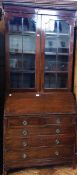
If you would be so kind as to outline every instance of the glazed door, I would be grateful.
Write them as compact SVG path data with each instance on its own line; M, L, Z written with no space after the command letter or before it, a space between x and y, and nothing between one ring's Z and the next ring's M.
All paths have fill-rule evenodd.
M71 76L72 64L73 46L73 39L71 41L71 34L73 38L73 33L72 27L68 21L68 20L59 19L59 18L55 16L43 15L42 18L42 55L42 67L43 67L41 83L41 89L47 90L56 89L66 89L70 88L71 78L72 74Z
M39 36L39 32L37 28L38 16L33 13L29 13L22 16L19 14L20 15L11 14L11 16L8 22L9 40L9 58L10 76L10 88L14 90L24 90L24 89L28 91L37 91L39 85L38 84L38 67L36 70L36 68L38 64L38 55L36 54L38 49L39 49L39 39L35 36ZM38 41L38 47L37 44L36 44ZM9 15L10 17L10 14Z

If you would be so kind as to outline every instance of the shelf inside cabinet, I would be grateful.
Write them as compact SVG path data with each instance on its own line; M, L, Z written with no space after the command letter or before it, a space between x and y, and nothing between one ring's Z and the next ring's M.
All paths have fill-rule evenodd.
M37 32L29 31L23 31L23 29L20 33L19 31L13 32L9 32L9 35L20 35L18 36L22 35L20 36L31 35L35 35L36 33Z
M44 34L54 36L69 36L69 33L62 33L56 32L58 33L52 32L47 32Z
M46 71L45 69L44 74L46 73L50 74L53 73L57 73L55 74L60 73L64 74L62 73L68 73L68 71L63 71L65 70L61 71Z
M35 72L36 71L26 70L28 71L24 70L19 70L15 69L17 70L11 70L12 73L23 73L30 74L34 74Z
M14 55L15 54L34 54L36 53L32 51L28 52L30 51L26 52L21 51L23 52L17 51L19 52L15 51L10 51L12 50L8 51L11 52L9 53Z
M45 55L56 55L58 53L58 55L68 55L68 53L63 53L57 52L45 52ZM68 49L67 47L66 49Z

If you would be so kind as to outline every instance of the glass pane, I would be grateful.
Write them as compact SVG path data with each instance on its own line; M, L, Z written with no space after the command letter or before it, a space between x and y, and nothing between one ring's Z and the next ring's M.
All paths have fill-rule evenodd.
M30 54L26 54L24 55L23 56L23 69L26 70L33 70L34 72L35 68L35 55Z
M53 17L46 15L44 15L42 21L42 27L45 31L46 32L53 33L57 32L57 21L53 19ZM55 18L56 20L56 17Z
M56 36L52 35L46 35L45 38L45 52L55 52L56 54L57 51L57 47Z
M57 71L67 71L68 70L67 67L68 69L67 63L63 62L65 63L62 62L58 62L57 65Z
M13 69L21 69L22 67L22 55L20 54L10 54L10 68Z
M23 88L34 88L35 86L35 74L27 74L29 73L23 75Z
M57 21L57 26L58 30L60 33L64 33L69 34L70 28L69 24L68 23L68 22L62 20L58 20L60 21Z
M36 29L36 16L33 14L28 14L28 17L24 18L23 25L23 30L24 32L29 31L34 31L35 33Z
M44 86L46 88L56 88L56 75L53 73L45 73L44 76L45 77Z
M25 18L21 17L15 17L17 16L11 17L11 18L8 23L9 37L9 54L10 62L9 60L10 66L10 80L11 88L35 88L35 59L36 41L36 25L37 19L36 15L32 14L26 14L26 16Z
M36 53L35 52L36 38L36 34L34 33L27 33L29 34L25 34L23 38L23 53L30 53L28 52L32 53Z
M69 36L63 36L65 35L61 36L63 35L59 36L57 42L58 40L58 46L57 44L58 48L58 52L61 53L69 53Z
M61 74L58 74L57 77L57 88L66 88L67 86L68 74L67 73L63 74L65 73Z
M58 53L58 61L64 62L68 63L68 55L59 55Z
M11 71L10 78L10 84L11 88L22 88L22 74L20 73L14 72L16 73L12 72Z
M44 63L44 88L65 88L67 87L68 73L68 61L69 61L68 57L69 53L70 39L70 24L69 26L68 21L60 20L55 16L47 16L43 15L42 20L42 29L44 30L45 34L45 45L44 52L45 50Z
M22 18L20 17L12 17L8 24L9 33L10 32L22 32Z
M44 67L45 71L56 71L56 55L45 55L45 66Z
M20 35L15 34L17 35L9 35L9 51L11 52L18 53L22 53L22 36Z
M68 71L68 55L58 55L57 64L57 70L60 71Z

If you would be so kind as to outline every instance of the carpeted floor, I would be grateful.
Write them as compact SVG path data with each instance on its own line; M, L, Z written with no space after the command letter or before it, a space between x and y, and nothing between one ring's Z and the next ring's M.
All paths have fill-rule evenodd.
M51 167L43 168L35 168L37 169L31 168L32 169L27 169L20 171L9 173L7 174L10 175L77 175L77 165L75 169L71 168L73 167L60 166L62 167L58 166L60 167L53 167L49 168Z

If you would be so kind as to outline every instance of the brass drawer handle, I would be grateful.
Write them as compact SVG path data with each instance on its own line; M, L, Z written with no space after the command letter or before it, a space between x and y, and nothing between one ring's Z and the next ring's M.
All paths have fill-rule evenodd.
M60 129L56 129L56 133L59 134L60 133Z
M27 135L27 131L25 130L21 133L25 136Z
M21 144L25 147L27 146L27 143L25 141Z
M22 122L25 127L27 124L28 124L26 120L25 120Z
M60 142L57 138L55 141L55 142L57 145L61 143Z
M57 118L56 121L57 124L60 124L61 123L60 118Z
M57 151L55 151L55 155L58 156L59 156L59 152Z
M27 157L28 156L24 153L22 156L23 159L26 159Z

